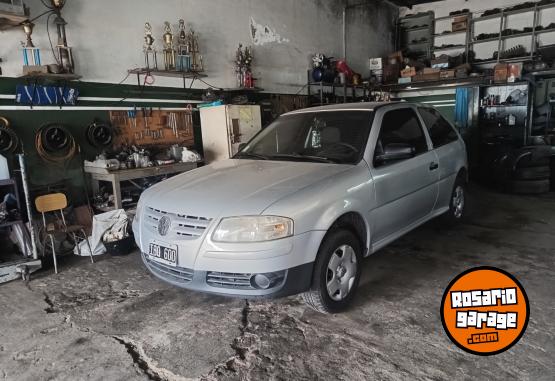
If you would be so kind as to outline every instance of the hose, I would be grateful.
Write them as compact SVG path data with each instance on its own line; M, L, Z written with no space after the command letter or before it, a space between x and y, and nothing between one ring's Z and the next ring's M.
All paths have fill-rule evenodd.
M77 151L77 143L67 128L60 124L54 123L41 126L35 136L35 145L38 155L45 161L56 164L65 162L71 159Z
M9 120L3 117L0 117L0 152L6 152L11 153L15 152L18 147L20 142L18 137L14 131L10 127Z

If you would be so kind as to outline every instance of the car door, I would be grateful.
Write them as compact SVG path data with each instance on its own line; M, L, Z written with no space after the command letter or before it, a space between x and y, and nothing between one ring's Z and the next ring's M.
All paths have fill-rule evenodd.
M438 158L439 170L438 189L439 193L438 200L434 208L436 210L448 208L450 199L455 180L461 165L460 160L461 155L464 145L461 143L459 135L454 128L436 109L429 107L417 107L418 111L427 130L434 150Z
M379 131L374 133L373 151L370 151L371 161L370 165L373 179L376 204L376 208L372 211L370 220L373 225L372 242L379 245L380 241L388 241L388 237L394 237L405 229L429 216L433 209L438 193L438 166L436 154L431 149L430 141L424 130L416 111L411 105L398 105L385 108L382 113ZM414 148L413 154L408 158L380 163L377 159L384 150L391 145L407 145Z

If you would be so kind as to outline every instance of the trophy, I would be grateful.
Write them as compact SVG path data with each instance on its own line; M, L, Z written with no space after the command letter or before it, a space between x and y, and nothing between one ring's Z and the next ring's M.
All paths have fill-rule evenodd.
M236 69L235 67L237 82L237 86L241 88L254 88L254 80L252 76L251 66L253 59L252 49L249 47L245 47L243 50L243 45L239 43L239 46L236 52L236 63L235 61Z
M191 67L190 45L188 36L185 30L185 23L183 19L179 19L179 31L178 38L177 51L176 70L185 72L190 71Z
M157 59L157 55L156 51L153 46L155 40L152 34L152 28L149 22L145 22L145 27L144 44L143 49L145 60L145 69L152 69L157 70L158 68Z
M165 32L163 36L163 41L164 47L163 51L164 59L165 70L175 70L175 51L173 47L173 35L171 30L171 26L169 22L165 22Z
M193 29L191 28L188 39L189 47L190 51L189 52L191 56L191 70L198 72L204 71L202 59L202 55L200 55L200 51L199 47L198 38Z
M22 24L24 32L26 36L26 42L22 43L24 66L41 66L40 52L39 48L35 47L32 41L31 36L33 31L34 25L31 21L27 21Z

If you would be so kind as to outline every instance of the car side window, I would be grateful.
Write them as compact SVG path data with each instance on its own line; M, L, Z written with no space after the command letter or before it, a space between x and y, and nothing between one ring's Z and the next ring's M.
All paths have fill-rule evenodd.
M450 143L458 139L458 135L452 127L436 109L421 107L418 110L423 119L433 144L434 148Z
M421 124L415 111L411 108L402 108L386 112L383 117L380 131L376 145L374 156L374 165L379 166L408 159L415 156L428 151L428 146Z

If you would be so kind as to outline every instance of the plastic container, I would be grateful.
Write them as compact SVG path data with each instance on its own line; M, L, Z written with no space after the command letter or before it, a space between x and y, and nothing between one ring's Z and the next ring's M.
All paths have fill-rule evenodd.
M107 253L113 256L122 256L127 255L133 250L135 246L134 241L134 237L131 235L126 236L128 237L122 239L122 240L110 242L102 242L106 248Z

